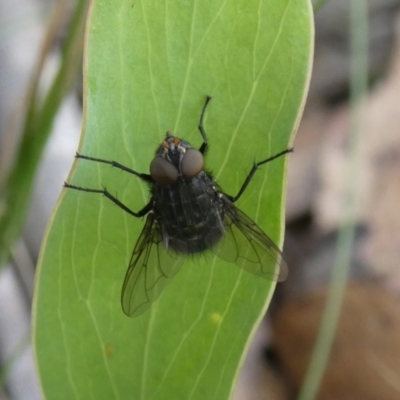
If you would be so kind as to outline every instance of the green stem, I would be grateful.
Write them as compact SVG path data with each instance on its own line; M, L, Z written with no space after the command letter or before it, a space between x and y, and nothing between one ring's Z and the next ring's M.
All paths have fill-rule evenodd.
M333 271L331 283L321 324L316 343L303 385L299 395L299 400L311 400L316 397L327 366L338 323L347 280L354 240L354 233L356 202L356 195L355 184L358 180L359 153L363 119L365 115L363 107L363 99L367 91L368 72L367 68L368 64L367 46L368 30L368 8L366 0L350 1L351 41L351 78L350 83L351 123L349 135L349 153L350 163L348 167L349 173L347 183L347 200L343 214L342 228L339 233L336 258Z
M312 1L312 4L314 13L315 13L323 6L324 6L327 0L316 0Z

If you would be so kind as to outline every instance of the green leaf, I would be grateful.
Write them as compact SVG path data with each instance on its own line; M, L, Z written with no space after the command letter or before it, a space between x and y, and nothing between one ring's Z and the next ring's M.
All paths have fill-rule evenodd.
M200 112L207 94L214 96L206 115L205 125L211 146L206 163L227 193L236 194L255 159L262 160L290 146L302 109L310 73L313 29L310 4L306 1L235 1L231 0L195 1L97 1L93 2L87 33L85 75L85 110L84 135L79 152L83 154L117 161L138 171L147 173L154 152L168 129L198 147L202 142L197 128ZM100 195L64 190L43 246L37 280L34 314L36 356L44 393L47 399L225 399L230 397L244 352L272 294L274 284L250 274L209 254L202 257L189 258L150 310L137 318L127 318L121 310L120 293L130 255L144 222L131 217ZM260 225L276 243L281 244L283 235L285 156L262 167L237 205ZM68 182L87 187L99 188L103 185L133 210L139 210L148 200L148 190L137 178L102 164L78 160Z

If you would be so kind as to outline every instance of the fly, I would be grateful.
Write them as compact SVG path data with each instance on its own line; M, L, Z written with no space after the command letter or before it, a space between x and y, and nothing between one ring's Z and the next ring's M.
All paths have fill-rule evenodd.
M127 213L137 218L147 215L145 224L133 251L123 285L121 298L122 308L126 315L134 317L144 313L159 296L171 278L178 273L187 255L211 251L221 259L237 265L247 271L271 281L283 281L287 274L287 266L279 249L254 221L236 207L235 203L242 195L260 166L294 150L290 148L260 162L254 164L236 196L227 195L204 168L204 157L208 149L208 142L203 123L206 110L211 98L207 97L200 116L198 128L204 141L198 150L194 148L187 142L167 132L164 140L156 150L155 156L150 164L150 174L140 173L117 162L83 155L77 153L76 158L107 164L134 175L149 185L150 191L150 201L138 212L133 211L104 188L100 189L87 188L65 183L66 188L92 193L102 194Z

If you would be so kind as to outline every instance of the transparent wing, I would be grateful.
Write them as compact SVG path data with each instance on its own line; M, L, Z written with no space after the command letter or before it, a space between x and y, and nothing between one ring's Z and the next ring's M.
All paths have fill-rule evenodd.
M287 276L287 265L280 250L268 236L259 228L257 224L241 211L230 201L224 195L222 199L224 203L224 220L225 236L222 240L212 251L223 260L234 263L245 270L263 278L274 281L283 281Z
M151 305L159 296L169 281L180 269L183 263L184 258L165 249L162 239L161 230L155 220L153 213L149 213L144 227L135 246L124 281L121 298L122 307L125 314L131 317L138 316L148 309Z

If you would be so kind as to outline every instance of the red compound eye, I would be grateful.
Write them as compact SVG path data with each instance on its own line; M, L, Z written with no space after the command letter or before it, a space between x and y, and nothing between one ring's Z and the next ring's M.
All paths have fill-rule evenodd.
M181 163L181 168L182 174L185 179L190 179L199 174L203 170L204 164L204 160L203 156L200 151L190 148L186 150Z
M178 172L174 165L161 156L156 156L152 161L150 167L150 173L154 181L159 184L164 185L171 184L177 182L178 178Z

